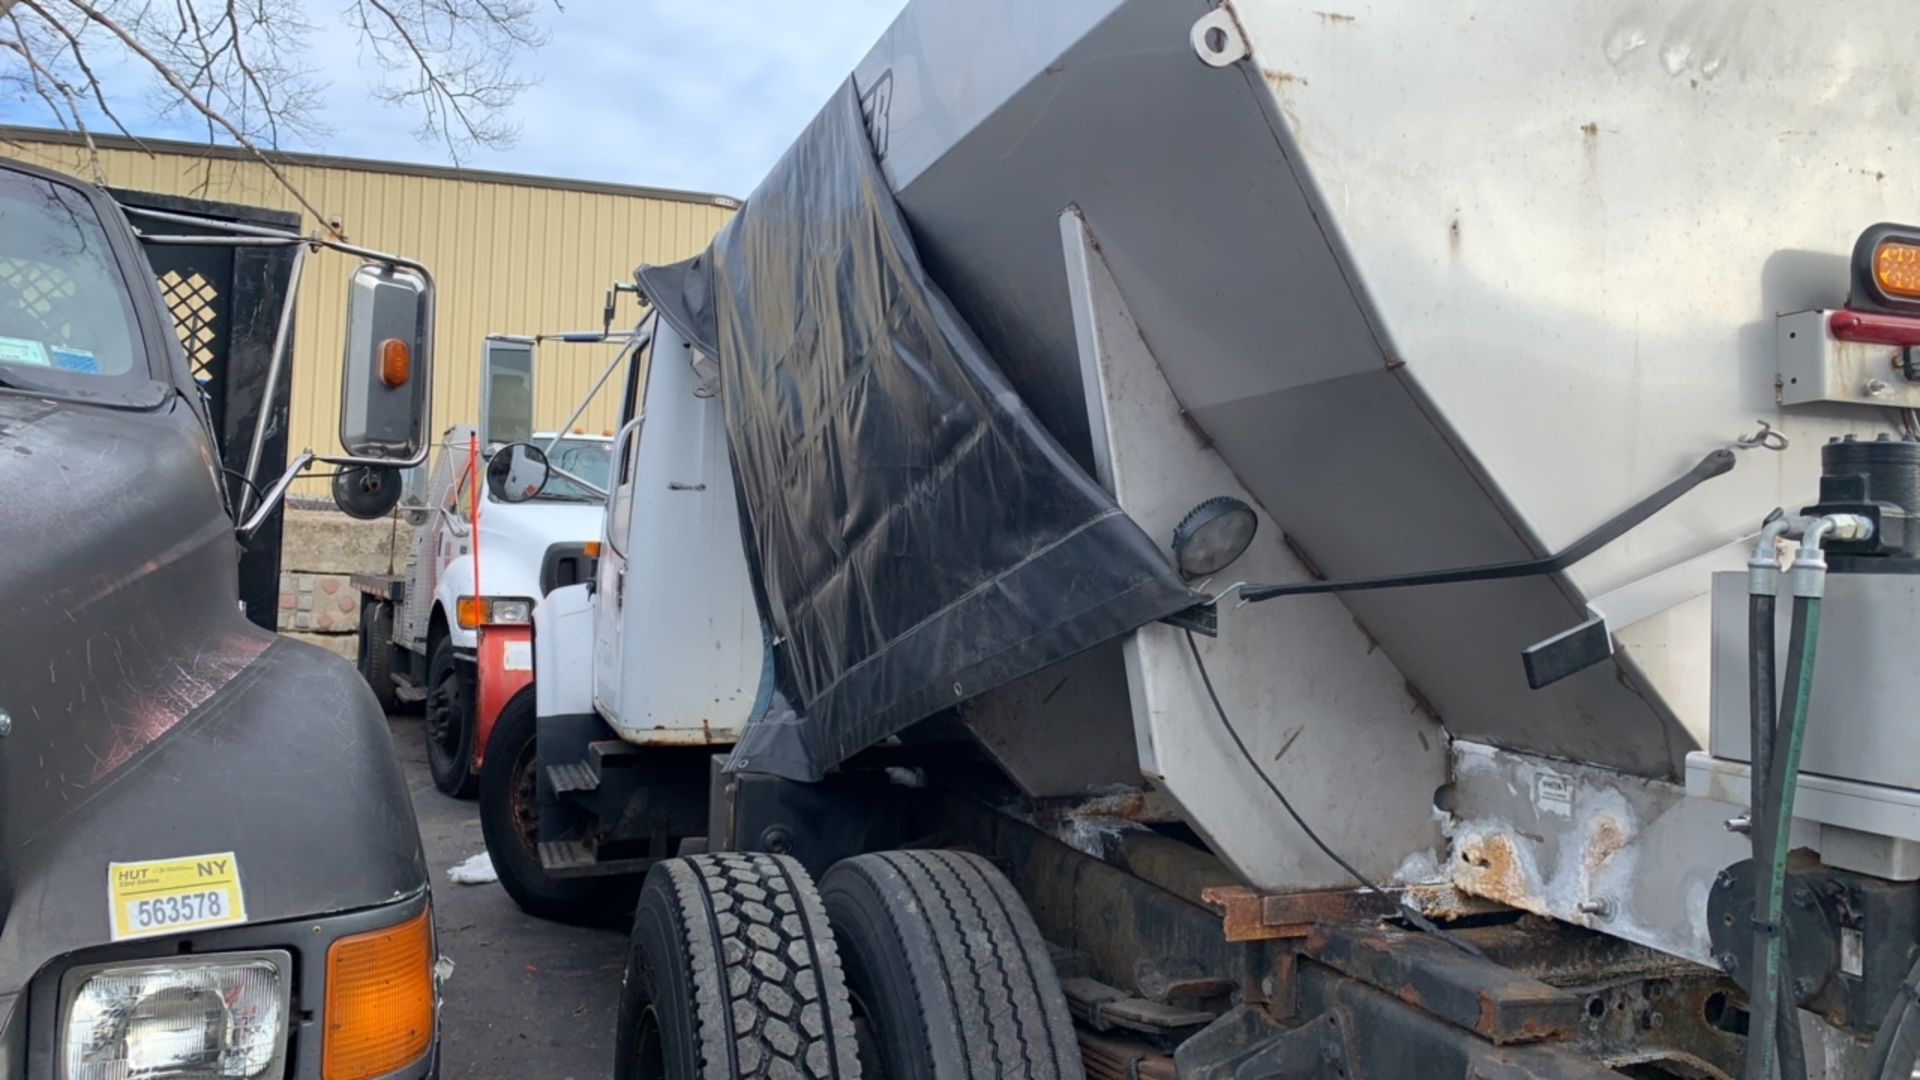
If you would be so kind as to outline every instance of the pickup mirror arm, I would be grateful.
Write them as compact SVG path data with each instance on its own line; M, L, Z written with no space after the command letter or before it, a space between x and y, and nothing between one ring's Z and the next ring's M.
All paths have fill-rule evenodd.
M582 397L573 412L556 430L554 435L547 439L542 449L550 455L564 434L570 431L614 373L628 358L647 346L653 335L653 315L649 314L626 339ZM555 468L560 474L577 483L584 482ZM598 485L586 484L588 488L599 491L603 498L607 493L599 489Z
M445 522L451 535L457 538L463 538L470 534L470 527L446 507L442 506L437 508L438 512Z
M306 236L271 228L140 207L121 206L127 215L209 230L206 234L165 235L134 230L141 242L151 244L241 247L296 247L292 275L282 309L266 384L270 395L278 387L286 361L292 314L305 254L323 247L418 274L423 284L421 354L432 357L435 314L435 281L429 269L415 260L319 236ZM296 458L297 467L274 483L255 508L251 503L270 413L264 402L256 424L236 516L247 515L241 530L243 536L259 526L262 506L269 510L276 505L299 470L315 462L339 466L405 470L424 464L431 448L432 382L428 371L411 441L412 451L407 457L392 458L343 455L318 455L309 451Z
M312 451L302 451L282 474L263 494L253 512L237 530L242 540L249 538L265 523L282 500L291 484L316 458Z
M607 490L596 484L570 472L556 465L549 463L549 469L552 474L567 480L591 492L602 499L606 499L609 494Z

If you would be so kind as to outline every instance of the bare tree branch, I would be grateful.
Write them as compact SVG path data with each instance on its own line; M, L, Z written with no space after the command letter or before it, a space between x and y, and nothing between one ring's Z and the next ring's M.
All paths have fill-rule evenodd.
M88 149L88 158L96 183L105 186L106 181L97 146L85 123L76 99L66 83L44 67L26 46L27 35L16 14L9 8L5 16L16 32L16 40L0 42L23 58L28 65L35 90L57 115L60 108L47 92L48 85L58 90L66 104L68 112Z
M135 143L144 152L152 157L152 150L128 129L109 105L101 82L87 61L78 36L57 20L53 18L34 0L17 0L41 17L44 22L64 38L67 44L67 51L84 77L86 84L102 114L110 120L122 135ZM12 5L16 0L0 0L0 4Z
M455 161L468 146L504 147L512 144L518 131L498 117L531 83L514 75L510 60L516 53L541 47L546 40L532 18L538 9L531 0L354 0L348 15L381 70L412 72L412 82L383 81L375 93L392 104L415 103L424 116L420 137L442 141Z
M306 63L317 28L306 21L301 5L280 0L0 0L0 15L15 37L0 42L0 83L41 100L57 125L81 133L97 177L103 169L87 116L100 117L145 150L116 109L141 86L122 86L127 63L152 75L153 103L160 115L184 111L206 122L209 143L230 140L259 162L296 202L337 235L332 218L312 203L270 153L289 135L310 142L325 135L323 86ZM345 19L380 78L368 92L377 100L418 111L420 139L441 142L456 163L470 146L507 147L518 133L504 113L532 82L515 73L515 61L546 42L537 17L550 0L346 0Z
M83 0L64 0L69 4L116 36L128 49L147 62L179 95L211 121L219 124L243 147L265 166L275 178L321 225L337 236L341 235L331 224L332 219L311 202L291 180L280 166L259 149L247 135L229 119L211 108L170 68L113 20Z

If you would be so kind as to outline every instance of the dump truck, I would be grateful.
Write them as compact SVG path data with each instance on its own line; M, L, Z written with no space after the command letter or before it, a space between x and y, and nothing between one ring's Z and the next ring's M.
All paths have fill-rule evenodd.
M913 0L700 258L636 272L651 309L628 385L596 581L549 594L534 612L536 690L503 713L481 782L483 827L507 888L531 912L610 910L636 895L614 1066L616 1076L1635 1077L1909 1076L1920 1018L1920 773L1908 724L1920 603L1920 227L1920 157L1903 134L1916 87L1907 12L1892 3L1305 4L1296 0L1080 0L1044 5ZM496 458L538 472L537 446Z
M425 454L431 378L432 275L415 261L297 232L297 221L260 225L242 208L145 196L136 200L11 160L0 163L0 542L5 678L0 680L0 833L0 1075L39 1078L162 1076L419 1078L437 1074L438 994L429 880L406 783L375 699L340 657L271 632L277 598L241 589L243 575L273 587L278 574L246 575L288 488L316 460L336 469L336 494L363 512L398 497L400 472ZM284 434L293 305L304 260L330 248L353 256L338 452L301 451L271 470L267 447ZM176 325L159 287L217 313ZM226 364L202 366L214 342L227 350Z

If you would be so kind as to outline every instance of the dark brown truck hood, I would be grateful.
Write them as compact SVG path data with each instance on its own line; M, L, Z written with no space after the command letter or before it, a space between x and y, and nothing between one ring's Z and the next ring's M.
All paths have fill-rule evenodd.
M221 503L209 443L182 403L141 411L0 394L0 706L11 725L0 745L0 1009L46 959L107 940L106 863L234 851L238 855L250 922L272 922L370 906L425 887L425 871L407 792L377 704L350 664L252 626L238 609L234 529Z

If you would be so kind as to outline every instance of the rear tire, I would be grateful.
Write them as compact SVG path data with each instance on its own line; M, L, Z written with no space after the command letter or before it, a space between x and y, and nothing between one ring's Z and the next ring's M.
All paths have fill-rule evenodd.
M477 779L471 768L474 736L473 679L469 670L464 670L449 636L443 633L433 643L429 651L427 689L423 726L428 767L436 788L446 795L461 799L473 798L477 788Z
M860 855L837 863L821 881L822 899L838 941L856 1011L871 1029L886 1080L952 1080L980 1076L1032 1077L1036 1080L1078 1080L1085 1075L1071 1014L1038 927L1008 879L983 858L952 851L895 851Z
M788 856L728 853L666 859L649 870L635 915L616 1035L615 1077L619 1080L725 1080L787 1077L844 1080L860 1077L851 1010L833 936L816 890L804 869Z
M546 872L539 861L536 739L537 725L534 691L530 687L515 695L502 710L491 733L479 781L480 822L486 846L502 885L523 913L546 920L582 926L617 926L632 909L640 875L555 877Z
M391 714L398 710L397 689L392 677L392 605L388 602L368 597L363 600L358 641L358 668L371 689L384 713Z

